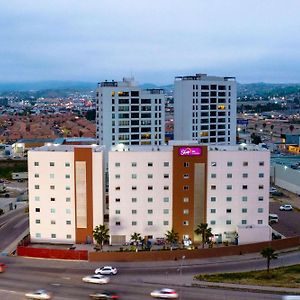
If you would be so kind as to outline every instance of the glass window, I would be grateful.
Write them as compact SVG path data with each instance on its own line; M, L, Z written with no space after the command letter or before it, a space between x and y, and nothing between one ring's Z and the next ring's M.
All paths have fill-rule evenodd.
M243 173L242 176L244 178L248 178L248 173Z
M215 220L211 220L210 223L210 225L215 225L216 223L216 221Z
M258 213L263 213L263 208L258 208L257 212L258 210Z
M137 174L132 174L131 178L132 176L132 179L137 179Z
M227 173L227 178L232 178L232 173Z
M133 203L137 202L137 198L133 198L131 199Z
M36 219L35 222L36 224L40 224L40 219Z
M242 189L245 190L248 188L247 185L242 185Z
M35 198L35 201L40 201L40 197L39 196L35 196L34 200Z
M71 220L66 220L66 225L71 225Z
M240 222L244 225L246 225L247 224L247 220L243 220Z
M228 185L226 186L227 190L232 190L232 185Z
M153 190L153 186L148 186L148 190Z
M50 189L53 190L55 189L55 186L54 185L50 185Z
M34 166L39 166L39 162L34 162Z
M148 226L153 226L153 221L148 221Z
M35 185L35 187L34 185L35 189L39 189L39 185Z
M56 238L56 234L51 234L51 238Z
M40 208L35 208L35 212L40 212Z
M50 166L55 166L55 163L54 162L50 162Z
M189 224L189 221L185 220L184 222L183 220L183 225L186 226L190 225Z
M70 167L70 163L69 162L65 162L65 167Z
M169 167L169 162L164 162L164 167Z
M211 166L214 167L218 166L217 165L217 162L211 162Z
M231 220L226 220L226 225L230 225L231 224Z
M216 202L216 197L211 197L211 202Z
M164 186L164 190L169 190L169 186Z
M259 164L259 166L264 166L264 161L260 161Z
M70 202L71 200L71 198L70 197L66 197L66 202Z
M211 178L216 178L218 176L214 173L211 173Z
M226 196L226 201L229 202L233 201L232 200L232 197L228 196L227 198Z
M263 196L259 196L258 199L258 201L263 201L264 199L264 197Z
M131 163L132 167L136 167L137 165L137 163L135 162L133 162Z
M137 214L137 210L132 210L132 214Z
M167 203L168 201L169 203L169 197L164 197L163 200L163 202Z
M50 176L50 179L54 179L55 177L56 176L52 173L48 176Z
M184 209L183 212L184 215L188 215L189 213L189 209Z
M248 196L242 196L242 201L246 202L248 198L246 197Z
M212 213L216 213L216 209L211 209L210 212Z
M231 213L233 211L230 209L226 209L226 213Z
M71 209L66 209L66 214L71 214Z
M115 167L120 167L120 162L116 162L115 165Z
M165 214L169 214L169 209L164 209L163 212Z
M152 167L153 165L153 163L152 162L148 162L148 167Z
M152 197L148 197L148 202L153 202L153 198Z
M35 173L37 174L34 174L35 179L36 178L39 178L39 174Z
M183 165L185 167L189 167L189 162L184 162Z
M55 213L55 208L51 208L50 211L51 213Z
M56 198L52 197L51 196L50 201L55 201L55 199Z
M147 175L148 179L152 179L153 178L153 174L149 174Z
M54 220L52 220L50 221L51 225L55 225L56 223L56 221Z
M37 233L35 234L36 238L41 238L41 233Z
M189 201L189 197L184 197L183 200L184 203L188 203Z
M169 221L163 221L163 225L166 226L170 225L169 224Z
M115 174L115 179L120 179L120 174Z
M65 174L65 178L68 179L70 179L70 174Z
M248 166L248 162L244 161L243 164L243 166Z
M120 214L120 210L115 210L115 214Z
M164 178L169 178L169 174L164 174Z
M259 189L264 189L264 185L259 185Z
M227 162L227 166L230 167L233 165L233 162Z
M137 222L136 221L132 221L132 226L136 226L137 224Z
M66 186L66 190L70 190L70 186Z
M211 185L211 190L216 190L216 185Z
M116 226L120 226L121 224L121 222L120 221L116 221L115 224Z
M137 190L137 186L132 186L132 190Z
M73 237L69 234L67 234L66 237L67 239L71 239Z
M261 225L263 224L263 220L258 220L258 224Z
M259 178L264 178L264 174L263 173L259 173Z
M247 213L247 208L242 208L242 213Z
M153 214L153 210L152 209L148 209L148 214Z

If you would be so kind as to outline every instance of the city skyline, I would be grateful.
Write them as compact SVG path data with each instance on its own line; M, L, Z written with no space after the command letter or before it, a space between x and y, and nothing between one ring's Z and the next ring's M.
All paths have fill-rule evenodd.
M300 4L297 0L281 1L242 1L232 0L225 2L216 0L207 2L192 0L186 2L176 1L141 1L120 2L116 0L108 2L91 0L83 3L73 0L42 2L31 0L21 7L22 1L13 0L3 4L0 13L0 36L3 41L0 48L0 63L1 71L0 82L20 82L54 80L98 81L132 75L142 83L169 84L175 76L196 73L203 73L235 76L238 82L287 82L291 83L300 82L298 75L300 68L299 41L296 37L300 26L300 22L297 13L300 8Z

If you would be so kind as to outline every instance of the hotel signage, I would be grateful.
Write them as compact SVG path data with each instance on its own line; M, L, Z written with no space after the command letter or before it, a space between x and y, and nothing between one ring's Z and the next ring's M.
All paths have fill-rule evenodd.
M180 147L179 150L179 155L182 156L200 156L202 153L202 148L200 147Z

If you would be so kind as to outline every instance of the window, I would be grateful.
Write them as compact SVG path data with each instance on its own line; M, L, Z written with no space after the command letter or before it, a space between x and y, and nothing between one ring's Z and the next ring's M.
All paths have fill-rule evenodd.
M244 178L248 178L248 173L243 173L242 176Z
M165 214L169 214L169 209L164 209L163 212Z
M55 199L56 198L52 197L51 196L50 201L55 201Z
M67 234L66 237L67 239L71 239L73 237L69 234Z
M120 186L116 186L115 189L116 190L120 190Z
M232 200L232 197L228 197L230 196L226 197L226 201L229 202L233 201Z
M210 212L212 213L216 213L216 209L211 209Z
M133 167L137 167L137 163L136 162L132 162L131 165Z
M246 225L247 224L247 220L243 220L240 222L244 225Z
M69 162L65 162L65 167L70 167L70 163Z
M242 185L242 189L245 190L248 188L247 185Z
M231 220L226 220L226 225L231 225Z
M116 226L120 226L121 224L121 222L120 221L116 221L115 224Z
M70 186L66 186L66 190L70 190Z
M39 162L34 162L34 166L39 166Z
M242 196L242 200L243 202L247 202L247 196Z
M147 175L148 179L152 179L153 178L153 174L149 174Z
M227 166L230 167L234 164L231 162L227 162Z
M232 190L232 185L227 185L226 188L228 190Z
M56 234L51 234L51 238L56 238Z
M210 223L210 225L215 225L216 223L216 221L215 220L211 220Z
M259 189L264 189L264 185L259 185Z
M34 187L35 189L39 189L39 185L35 185Z
M242 208L242 213L247 213L247 208Z
M264 178L264 174L263 173L259 173L259 178Z
M35 196L34 200L35 198L35 201L40 201L40 197L39 196Z
M258 199L258 201L263 201L264 199L264 197L263 196L259 196Z
M137 179L137 174L133 174L131 175L132 179Z
M50 166L55 166L55 163L54 162L50 162Z
M153 190L153 186L148 186L148 190Z
M183 221L183 225L186 226L190 225L189 224L189 221L185 220L187 221Z
M217 177L215 173L211 173L211 178L216 178Z
M188 197L184 197L183 200L184 203L188 203L189 202L189 198Z
M183 188L183 190L189 190L189 186L187 185L186 184Z
M183 165L185 167L189 167L189 162L184 162Z
M71 200L71 198L70 197L66 197L66 202L70 202Z
M55 213L55 208L51 208L50 211L51 213Z
M243 166L248 166L248 162L244 161L243 164Z
M226 213L231 213L233 211L230 209L226 209Z
M211 190L216 190L216 185L211 185Z
M153 226L153 221L148 221L148 226Z
M50 185L50 189L53 190L55 189L55 186L54 185Z
M66 209L66 214L71 214L71 209Z
M66 225L71 225L71 220L66 220Z
M137 186L132 186L132 190L137 190Z
M264 166L264 161L260 161L259 164L259 166Z
M164 197L163 200L163 202L168 203L169 201L169 197Z
M41 233L36 233L35 237L37 238L41 238Z
M115 179L120 179L120 174L115 174Z
M131 201L132 199L132 203L133 203L137 202L137 198L132 198Z
M49 175L50 179L54 179L55 175L52 173Z
M115 210L115 214L120 214L120 210Z
M258 220L258 224L261 225L263 224L263 220Z
M39 174L37 173L35 174L34 175L35 178L39 178Z
M164 186L164 190L169 190L169 186Z
M183 212L184 215L188 215L189 213L189 209L184 209Z
M169 178L169 174L164 174L164 178L167 178L165 179Z
M40 224L40 219L36 219L35 222L36 224Z
M169 167L169 162L164 162L164 167Z
M217 165L217 162L211 162L211 166L214 167L218 166Z
M148 167L152 167L153 165L153 163L152 162L148 162Z
M115 165L115 167L120 167L120 162L116 162Z
M263 208L258 208L257 212L258 210L258 213L263 213Z
M227 173L227 178L232 178L232 173Z
M137 224L137 222L136 221L132 221L132 226L136 226Z
M153 210L152 209L148 209L147 213L148 211L148 214L153 214Z
M40 208L35 208L35 212L40 212Z
M189 174L184 174L183 177L185 179L189 179Z
M211 202L216 202L216 197L211 197Z
M169 224L169 221L163 221L163 225L166 226L170 225Z
M52 220L50 221L51 225L55 225L56 223L56 221L54 220Z

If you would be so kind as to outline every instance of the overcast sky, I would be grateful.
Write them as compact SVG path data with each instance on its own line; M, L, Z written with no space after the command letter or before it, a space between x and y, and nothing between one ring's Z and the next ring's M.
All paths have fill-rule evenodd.
M0 82L8 82L56 80L100 81L106 79L121 80L123 76L134 76L139 83L151 82L158 84L172 83L175 75L190 75L196 73L207 73L212 75L235 76L239 82L300 82L300 0L135 0L53 0L49 1L39 0L3 0L0 9Z

